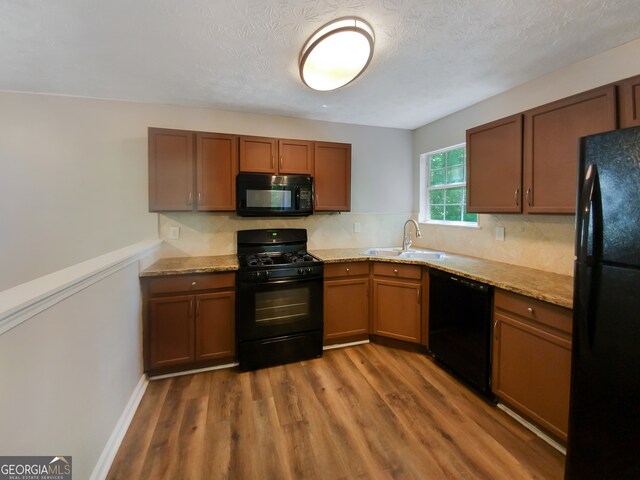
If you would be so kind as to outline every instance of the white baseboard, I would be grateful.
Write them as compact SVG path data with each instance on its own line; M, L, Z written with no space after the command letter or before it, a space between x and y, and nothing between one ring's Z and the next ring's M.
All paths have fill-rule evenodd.
M368 340L364 340L346 343L338 344L323 346L323 350L329 350L339 348L344 348L346 347L358 345L370 343L371 342L367 339Z
M543 432L533 424L526 420L522 417L503 404L499 402L496 407L504 411L504 412L544 441L564 455L566 455L566 448L554 440Z
M228 363L230 364L219 365L198 369L183 371L167 374L150 377L149 380L157 380L187 375L216 370L236 367L240 363Z
M145 374L143 374L135 388L127 404L105 446L97 462L91 475L90 480L104 480L107 476L113 461L122 442L139 404L143 397L149 382Z

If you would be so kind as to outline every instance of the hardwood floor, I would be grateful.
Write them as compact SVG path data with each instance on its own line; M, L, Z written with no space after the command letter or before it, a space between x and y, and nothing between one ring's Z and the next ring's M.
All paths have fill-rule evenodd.
M221 370L151 382L109 472L109 479L394 479L558 479L563 477L564 457L503 413L466 389L424 355L372 344L326 351L321 359L244 373L234 370Z

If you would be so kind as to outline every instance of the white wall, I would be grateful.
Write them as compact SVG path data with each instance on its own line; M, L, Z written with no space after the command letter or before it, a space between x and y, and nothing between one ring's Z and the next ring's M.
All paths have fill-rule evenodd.
M415 130L413 142L414 154L414 210L419 211L419 176L420 154L464 142L466 129L562 98L625 78L640 74L640 39L638 39L534 80ZM574 216L480 215L481 230L474 230L428 225L422 227L424 235L418 244L465 254L488 258L565 274L573 274ZM505 242L499 242L495 240L495 226L505 226Z
M411 213L412 209L412 190L406 187L412 183L412 135L410 131L205 109L28 94L0 92L0 227L0 291L51 272L157 235L157 215L148 213L147 127L151 126L352 143L352 211L359 212Z
M0 451L4 455L73 455L74 479L88 479L142 375L140 300L138 264L134 262L67 298L0 335L0 430Z

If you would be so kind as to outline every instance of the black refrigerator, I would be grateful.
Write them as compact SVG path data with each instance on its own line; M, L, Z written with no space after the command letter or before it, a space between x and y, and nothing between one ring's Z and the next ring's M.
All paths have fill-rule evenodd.
M577 233L574 290L572 370L569 424L565 479L640 479L640 138L640 126L581 138L580 150L576 226Z

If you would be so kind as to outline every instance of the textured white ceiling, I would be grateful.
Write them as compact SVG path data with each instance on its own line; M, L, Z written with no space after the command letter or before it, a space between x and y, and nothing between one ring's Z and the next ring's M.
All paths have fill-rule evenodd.
M25 91L207 107L352 123L413 129L539 76L639 37L640 11L636 0L205 0L0 0L0 90ZM312 92L299 81L297 62L299 51L308 36L328 21L347 15L361 16L373 26L376 36L374 57L368 70L351 84L335 92Z

